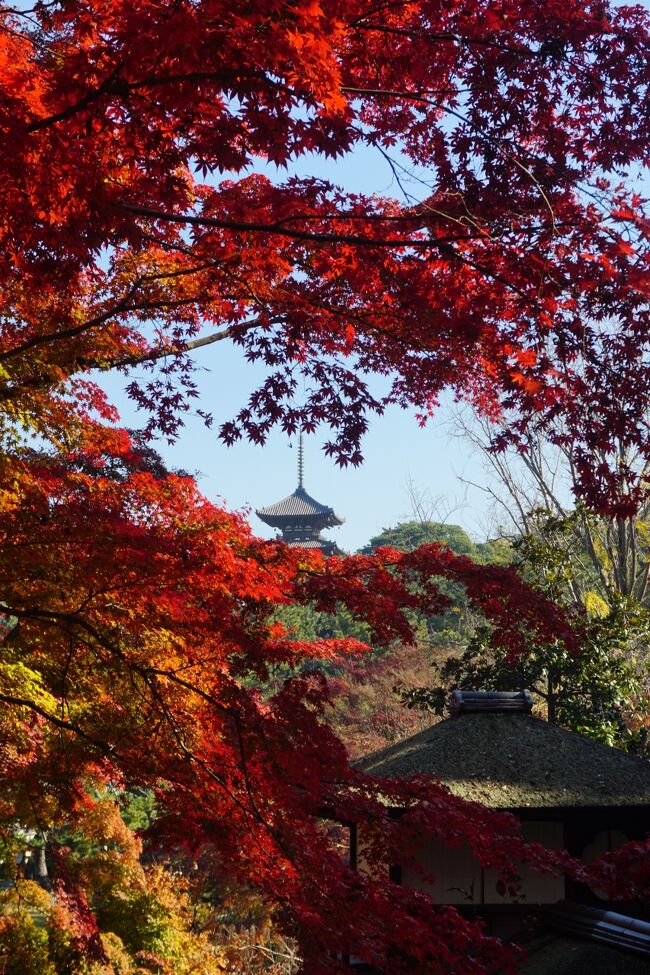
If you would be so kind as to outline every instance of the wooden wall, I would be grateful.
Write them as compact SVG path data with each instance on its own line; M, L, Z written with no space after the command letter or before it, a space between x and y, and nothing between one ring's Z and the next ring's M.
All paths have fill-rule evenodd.
M423 844L418 856L424 873L432 876L425 880L419 872L406 866L402 868L402 883L428 893L437 903L459 905L526 903L534 904L553 903L565 897L565 878L542 874L522 866L520 873L522 879L521 894L515 897L499 893L497 889L498 875L496 871L483 869L467 848L449 848L432 840ZM562 821L529 821L521 824L525 840L540 843L550 849L563 849L564 833Z

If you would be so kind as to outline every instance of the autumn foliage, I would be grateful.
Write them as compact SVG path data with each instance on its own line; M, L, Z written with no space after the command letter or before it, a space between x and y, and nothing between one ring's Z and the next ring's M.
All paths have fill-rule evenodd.
M342 463L357 462L368 417L394 402L428 416L447 387L493 414L506 405L518 415L511 437L538 424L574 443L580 492L598 510L629 513L647 488L613 443L648 456L647 221L627 175L647 160L647 14L598 2L519 0L362 4L357 1L285 2L65 0L0 10L0 207L1 599L20 627L2 649L2 830L41 829L84 817L89 800L110 786L154 788L161 812L155 841L180 857L199 856L206 875L226 872L276 905L282 927L297 936L307 972L339 971L349 953L397 973L419 963L432 972L511 971L513 955L451 909L434 911L424 895L394 885L381 865L399 860L424 832L469 847L509 878L513 857L579 873L579 865L521 844L513 819L462 803L429 782L393 783L383 797L410 810L397 830L371 780L352 768L325 720L327 686L316 674L288 680L270 700L257 690L275 664L365 651L356 641L295 643L274 619L277 605L309 603L326 612L342 604L368 625L377 644L411 636L405 607L433 613L446 606L434 576L462 583L512 655L525 653L529 632L579 650L562 614L503 568L477 566L439 546L328 560L254 540L244 522L204 499L192 479L150 468L96 381L98 370L122 369L129 395L146 412L148 433L177 434L194 396L192 353L203 344L229 340L267 368L267 379L219 433L229 443L243 435L259 443L275 423L290 431L326 423L335 431L328 449ZM395 173L396 198L356 194L317 178L272 179L259 171L265 161L284 167L311 153L337 158L357 148L373 149ZM374 879L352 872L328 843L323 816L367 823L378 868ZM61 909L85 918L76 933L106 972L122 971L93 928L93 881L73 871ZM648 885L635 853L608 874L618 892ZM399 188L410 165L423 180L415 197ZM366 380L374 372L389 380L382 395ZM128 375L134 364L151 369L145 380ZM292 398L302 374L307 400ZM186 937L180 901L177 937Z

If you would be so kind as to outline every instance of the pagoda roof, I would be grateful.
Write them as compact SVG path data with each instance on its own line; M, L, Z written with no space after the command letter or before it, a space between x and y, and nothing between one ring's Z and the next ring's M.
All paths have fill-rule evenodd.
M439 779L454 795L495 808L507 809L563 807L650 806L650 762L571 732L522 712L468 712L446 719L414 736L365 756L356 764L363 771L381 777L408 776L423 773Z
M298 538L294 540L290 538L284 539L290 547L305 549L329 549L336 546L334 543L317 535L306 538Z
M301 485L290 495L277 503L256 509L256 514L266 523L275 527L284 527L290 522L313 522L322 527L339 525L343 524L343 520L336 515L331 507L322 504L309 495Z

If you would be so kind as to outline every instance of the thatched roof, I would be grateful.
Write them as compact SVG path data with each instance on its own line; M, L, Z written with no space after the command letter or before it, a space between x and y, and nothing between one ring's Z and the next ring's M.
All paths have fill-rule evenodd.
M629 806L650 806L650 763L523 713L470 713L445 720L412 737L364 757L357 765L362 769L381 778L425 773L438 778L456 795L496 808L515 808Z

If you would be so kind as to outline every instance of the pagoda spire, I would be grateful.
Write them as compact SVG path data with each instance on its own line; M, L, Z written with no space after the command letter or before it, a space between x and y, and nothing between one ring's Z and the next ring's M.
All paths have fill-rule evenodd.
M298 453L298 487L303 489L304 485L303 483L304 473L304 455L303 432L301 427L299 432Z
M256 509L256 514L264 523L279 530L283 541L292 547L321 550L324 554L336 554L338 550L334 542L322 537L320 533L324 529L339 526L344 522L332 508L317 501L307 493L304 487L304 443L303 430L299 429L298 443L298 485L293 494L274 504Z

